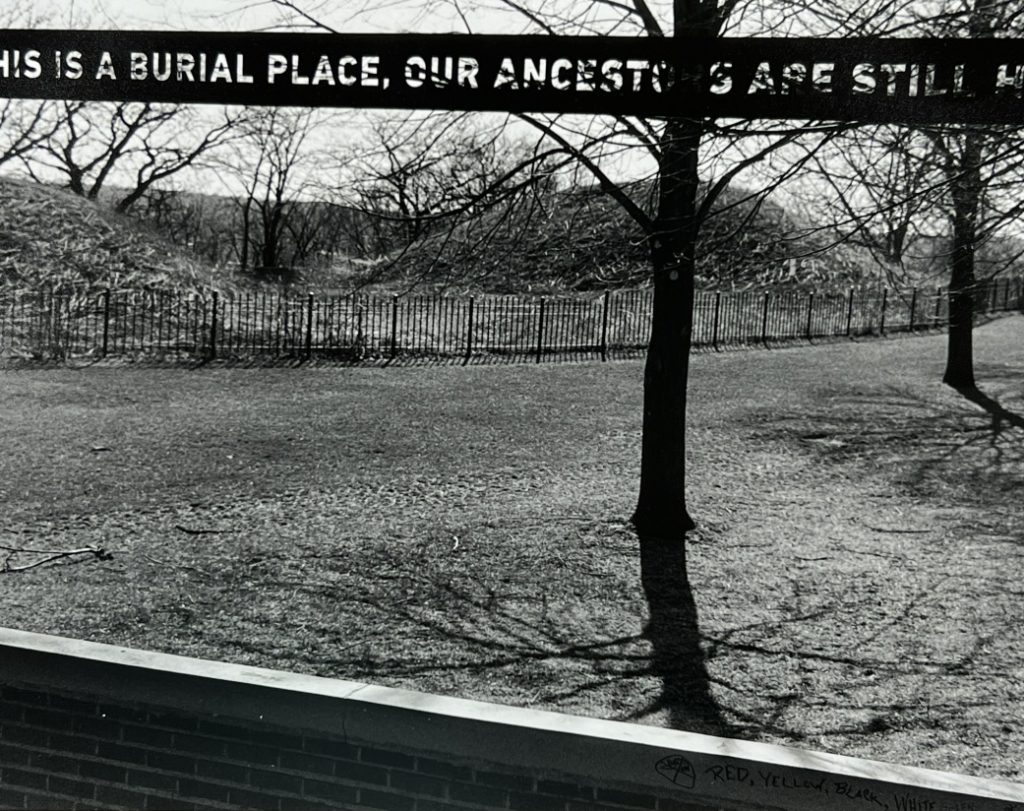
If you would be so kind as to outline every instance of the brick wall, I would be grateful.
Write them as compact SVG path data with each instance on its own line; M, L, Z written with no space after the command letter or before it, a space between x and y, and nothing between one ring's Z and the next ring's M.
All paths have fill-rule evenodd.
M0 808L222 809L226 808L423 811L464 809L538 811L700 811L707 809L886 809L890 811L1024 811L1024 786L995 782L669 730L513 708L360 684L133 650L0 628Z
M439 811L443 809L520 809L524 811L583 811L587 809L640 809L678 811L707 808L639 792L629 792L538 777L418 755L317 734L176 712L172 709L82 699L51 691L4 687L0 691L0 806L7 808L68 808L207 809L235 807L305 811L337 809L386 809L390 811Z

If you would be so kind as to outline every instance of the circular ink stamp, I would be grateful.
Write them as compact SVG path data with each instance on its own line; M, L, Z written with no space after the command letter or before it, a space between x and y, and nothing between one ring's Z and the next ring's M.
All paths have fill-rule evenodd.
M696 781L696 773L691 763L684 757L680 755L672 755L661 758L655 765L655 769L658 773L676 785L683 788L692 789Z

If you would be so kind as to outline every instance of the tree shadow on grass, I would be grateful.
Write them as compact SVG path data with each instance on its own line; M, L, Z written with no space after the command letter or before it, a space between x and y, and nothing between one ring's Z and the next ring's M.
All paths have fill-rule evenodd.
M1013 408L1024 398L1007 384L1023 379L1007 371L1003 376L992 375L992 385L1001 390L995 397L976 387L950 389L964 399L956 400L905 387L889 386L869 391L838 392L821 411L811 408L773 418L771 435L791 441L795 435L823 461L841 464L867 464L870 471L885 471L888 481L911 496L940 507L990 507L1002 512L1024 487L1024 415Z
M983 392L976 386L969 387L958 387L954 389L965 398L979 406L991 415L991 429L993 436L999 436L1008 428L1015 428L1024 429L1024 417L1006 408L997 401Z
M733 731L711 693L695 599L687 576L685 544L656 538L639 538L640 579L648 608L647 620L641 634L609 638L595 638L592 632L583 633L567 624L564 628L545 611L530 619L504 609L492 593L485 601L449 581L441 588L462 606L461 613L478 617L472 628L453 628L448 622L433 622L433 631L456 642L490 650L494 655L488 666L496 667L520 661L554 658L585 665L593 671L588 679L549 690L549 699L564 699L615 687L614 683L654 677L662 684L659 696L619 716L622 720L636 721L662 712L670 728L728 737ZM406 615L406 620L424 622L424 616Z
M615 633L618 621L591 623L557 595L536 592L526 599L517 582L502 590L503 578L483 579L478 573L455 572L429 557L407 556L385 546L377 550L373 564L358 567L364 574L335 581L327 570L316 577L281 571L259 585L262 594L280 591L282 601L311 598L325 607L322 624L320 644L307 646L307 666L322 674L567 712L646 723L730 738L746 738L767 733L801 744L810 737L802 724L808 712L822 712L796 684L777 681L777 662L788 661L811 673L832 669L844 689L872 692L886 681L970 669L970 654L948 661L921 655L896 660L873 648L871 636L847 634L842 645L805 646L801 640L822 622L843 623L844 611L872 609L876 598L866 594L854 601L844 593L799 613L712 632L701 631L682 544L647 540L639 546L641 581L649 611L642 632ZM814 734L865 736L896 726L930 725L934 712L955 709L941 704L910 719L900 717L917 710L901 696L871 704L861 699L836 703L829 718L815 723ZM914 595L884 624L861 629L880 635L908 620L922 595ZM242 653L263 656L274 641L234 634L231 645ZM708 659L729 662L709 676ZM642 613L644 598L630 603L636 615ZM612 604L618 599L613 587L606 596Z
M730 679L724 711L755 728L821 747L818 735L855 746L858 739L893 732L885 746L899 747L931 736L943 746L960 747L969 730L1016 723L1020 712L1003 694L1018 667L1020 546L1024 543L1019 494L1024 486L1024 370L1000 369L986 373L985 389L952 390L931 385L866 386L856 381L822 390L821 396L782 413L759 415L749 426L785 454L810 459L811 465L794 464L793 492L804 494L820 480L824 514L835 504L842 519L830 536L809 541L785 583L791 590L779 613L759 625L742 624L710 634L708 654L715 677ZM774 681L747 679L735 664L751 656L758 660L749 670L780 675ZM852 497L866 498L862 514L855 511ZM794 529L793 545L804 541Z
M652 648L650 671L662 680L662 694L654 704L634 714L634 718L662 709L668 710L671 727L726 736L733 731L711 693L696 605L688 576L685 545L679 541L639 536L641 580L648 605L649 617L644 633Z
M427 537L413 543L376 545L358 565L358 576L344 556L334 565L322 559L313 578L302 561L281 554L258 587L265 600L323 604L334 617L322 616L321 644L307 646L307 664L320 673L443 693L452 689L459 694L617 720L651 722L693 732L729 737L730 729L712 696L694 598L687 576L683 544L646 540L639 546L640 594L635 575L616 563L587 561L588 551L569 545L542 554L566 557L565 577L540 586L534 570L551 565L548 558L527 561L513 570L475 558L472 537L464 536L460 551L443 553ZM612 555L637 555L637 535L622 524L594 530L593 549L605 541ZM259 654L265 642L254 637L244 655ZM331 639L332 629L345 628L338 640ZM240 638L231 645L246 648Z

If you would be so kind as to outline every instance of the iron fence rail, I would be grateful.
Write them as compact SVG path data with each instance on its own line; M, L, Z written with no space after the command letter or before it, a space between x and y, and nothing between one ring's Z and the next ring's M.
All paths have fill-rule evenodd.
M467 362L490 357L539 362L557 358L614 357L646 349L653 300L650 289L608 292L594 296L552 297L483 296L457 298L437 296L301 295L267 292L236 293L145 290L80 290L51 287L11 290L0 287L0 356L51 359L83 357L291 358L367 362L420 358ZM853 289L843 292L700 292L694 305L693 346L716 348L783 341L907 331L943 327L949 315L946 289ZM979 282L973 293L977 313L1024 309L1024 281L1009 277Z

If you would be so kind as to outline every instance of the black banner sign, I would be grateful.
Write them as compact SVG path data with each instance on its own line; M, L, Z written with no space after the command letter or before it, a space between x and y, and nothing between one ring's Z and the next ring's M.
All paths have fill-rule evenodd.
M0 30L0 97L51 99L164 101L289 106L628 114L653 117L678 116L911 122L1024 123L1024 40L736 38L706 39L460 35L362 35L117 31Z

